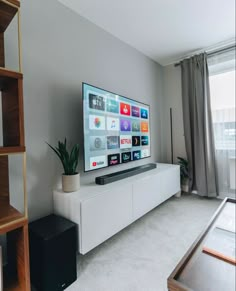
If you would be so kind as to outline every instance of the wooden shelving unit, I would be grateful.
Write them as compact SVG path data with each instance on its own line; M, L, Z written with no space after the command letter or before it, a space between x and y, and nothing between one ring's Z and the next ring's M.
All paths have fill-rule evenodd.
M17 13L20 6L20 5L19 1L12 1L8 0L10 1L1 1L0 6L0 27L1 33L5 32L9 24L10 24L14 17ZM11 4L13 5L8 5Z
M5 231L9 228L7 226L8 224L24 217L18 210L13 207L14 206L9 205L8 201L1 201L0 210L0 225L1 231Z
M0 235L4 234L7 238L7 264L4 268L3 287L3 291L30 291L29 260L28 233L28 220L27 205L26 182L26 155L25 150L24 127L23 96L23 75L21 71L21 53L20 20L20 1L14 0L0 0L0 94L2 125L2 139L3 143L0 147ZM11 197L10 188L11 182L14 177L9 176L9 155L22 155L22 169L23 189L24 209L19 210L11 204ZM18 31L18 44L19 66L19 71L13 71L6 68L5 63L4 34L14 17L17 17Z

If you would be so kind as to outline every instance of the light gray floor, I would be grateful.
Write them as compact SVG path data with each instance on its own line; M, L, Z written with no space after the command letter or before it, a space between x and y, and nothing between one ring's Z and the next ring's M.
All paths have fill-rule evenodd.
M221 202L221 200L201 198L195 195L185 195L180 198L173 197L104 243L84 256L78 255L78 280L65 290L69 291L158 291L167 290L167 278L182 257L203 229Z

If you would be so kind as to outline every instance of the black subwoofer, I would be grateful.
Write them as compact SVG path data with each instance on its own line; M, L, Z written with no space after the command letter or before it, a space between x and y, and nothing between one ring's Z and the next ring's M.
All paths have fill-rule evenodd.
M31 281L34 287L39 291L59 291L64 289L77 279L76 262L76 237L77 227L75 223L56 215L50 215L48 216L33 222L29 224L30 261Z

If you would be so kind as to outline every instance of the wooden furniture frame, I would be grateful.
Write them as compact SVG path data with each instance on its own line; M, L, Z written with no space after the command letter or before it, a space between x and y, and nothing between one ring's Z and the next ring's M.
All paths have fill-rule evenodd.
M188 286L179 281L180 276L186 267L187 265L194 255L199 248L201 244L206 237L213 225L214 224L224 208L227 202L236 203L235 199L225 198L204 230L199 236L187 252L176 267L167 280L168 290L173 291L188 291L192 290L193 291L192 286ZM213 286L212 290L215 290ZM217 277L217 274L214 275ZM204 281L204 278L201 279ZM225 263L228 264L230 263ZM220 269L219 272L221 271Z
M21 56L21 43L20 20L20 1L14 0L0 0L0 99L2 111L2 136L3 144L0 148L0 235L6 235L7 241L7 265L4 269L3 284L3 290L16 291L30 291L29 261L28 226L27 196L26 185L26 156L25 149L24 126L23 95L23 80ZM11 205L10 182L12 178L9 174L9 155L22 155L22 172L23 188L24 210L20 211ZM5 63L4 34L10 24L15 17L17 17L18 47L18 67L19 71L13 71L6 68Z

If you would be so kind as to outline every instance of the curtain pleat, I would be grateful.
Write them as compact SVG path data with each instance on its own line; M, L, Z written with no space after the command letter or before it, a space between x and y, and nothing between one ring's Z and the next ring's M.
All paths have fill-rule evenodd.
M206 54L202 54L186 59L181 62L182 78L182 87L183 109L185 141L190 174L189 184L190 190L195 191L201 196L216 197L218 194L216 165L215 158L215 152L210 101L209 75Z

